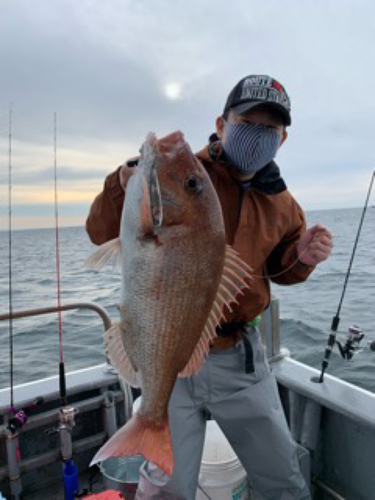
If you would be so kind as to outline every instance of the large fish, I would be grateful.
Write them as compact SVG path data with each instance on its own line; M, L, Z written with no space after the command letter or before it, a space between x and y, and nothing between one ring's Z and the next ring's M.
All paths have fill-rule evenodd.
M138 412L99 450L91 463L95 463L111 456L141 454L171 475L173 467L173 456L168 424L168 404L177 376L190 376L198 371L216 334L215 329L223 318L223 311L248 284L249 269L225 243L225 232L220 203L209 177L199 160L193 155L181 132L176 132L160 140L152 133L148 135L141 151L141 157L127 185L119 238L102 245L89 260L92 267L99 267L119 252L122 271L121 310L121 322L105 332L105 342L109 359L118 372L132 385L142 388L142 402Z

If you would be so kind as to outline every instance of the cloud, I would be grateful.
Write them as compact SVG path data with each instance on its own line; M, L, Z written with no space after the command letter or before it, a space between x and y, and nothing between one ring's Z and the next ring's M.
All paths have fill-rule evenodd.
M0 56L2 72L0 82L0 163L7 166L8 105L13 101L13 138L14 182L20 186L48 186L53 162L53 114L57 112L58 130L58 161L61 184L74 184L81 191L86 181L92 186L94 197L106 174L127 158L137 153L147 133L152 129L160 136L180 128L195 151L202 148L215 125L215 118L221 113L226 96L237 80L249 73L272 74L285 85L292 99L292 124L288 140L277 157L288 184L296 187L302 205L310 203L306 186L321 186L319 200L321 208L341 202L346 183L361 185L372 164L372 118L375 108L372 92L375 82L374 54L375 40L375 6L370 0L331 2L319 0L313 3L269 0L264 4L251 0L241 0L229 3L225 0L160 1L150 0L112 0L108 2L94 2L90 0L35 0L32 4L25 0L0 3ZM356 189L349 201L360 206L363 198ZM5 179L0 178L0 203L5 197Z

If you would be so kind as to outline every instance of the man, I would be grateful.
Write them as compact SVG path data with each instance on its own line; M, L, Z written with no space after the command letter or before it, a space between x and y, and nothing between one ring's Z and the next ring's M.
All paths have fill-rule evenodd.
M246 470L250 485L268 500L306 500L311 498L299 469L295 444L291 438L279 399L276 383L265 358L256 324L257 319L270 302L270 281L285 285L303 282L318 264L328 257L332 248L331 234L324 226L317 225L306 231L304 213L288 191L274 160L278 149L287 139L286 127L291 125L289 97L281 84L269 76L251 75L240 80L229 95L222 114L216 121L216 134L211 135L209 145L197 154L209 174L220 200L223 211L227 241L253 269L253 283L226 318L227 322L218 329L218 337L213 343L208 358L197 375L177 380L169 405L169 415L175 466L171 479L167 482L159 470L150 464L143 469L140 484L139 498L175 498L189 500L195 500L207 416L214 418L228 439ZM87 223L87 230L93 242L99 244L118 236L121 213L127 181L137 160L131 160L107 177L103 191L94 201Z

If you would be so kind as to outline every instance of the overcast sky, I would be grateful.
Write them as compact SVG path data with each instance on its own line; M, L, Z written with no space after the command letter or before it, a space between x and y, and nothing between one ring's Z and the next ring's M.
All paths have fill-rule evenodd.
M0 0L0 228L7 228L9 107L12 102L13 227L47 227L53 224L53 115L57 113L57 155L59 186L59 209L61 225L80 225L84 223L91 201L100 190L105 176L127 158L136 154L147 133L152 129L159 137L176 129L182 130L194 151L204 146L230 90L240 78L249 74L268 74L283 82L291 98L293 123L289 130L289 138L278 153L277 160L290 190L306 210L362 206L375 164L373 152L375 104L375 3L371 0L317 0L313 2L292 0L106 0Z

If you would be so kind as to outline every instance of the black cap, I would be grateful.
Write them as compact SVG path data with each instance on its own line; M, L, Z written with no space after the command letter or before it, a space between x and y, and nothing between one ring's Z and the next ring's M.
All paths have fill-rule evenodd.
M291 125L291 109L290 100L283 86L276 80L266 75L249 75L238 82L229 95L224 108L224 113L231 111L239 115L244 114L258 106L262 105L266 105L278 111L282 117L286 126Z

